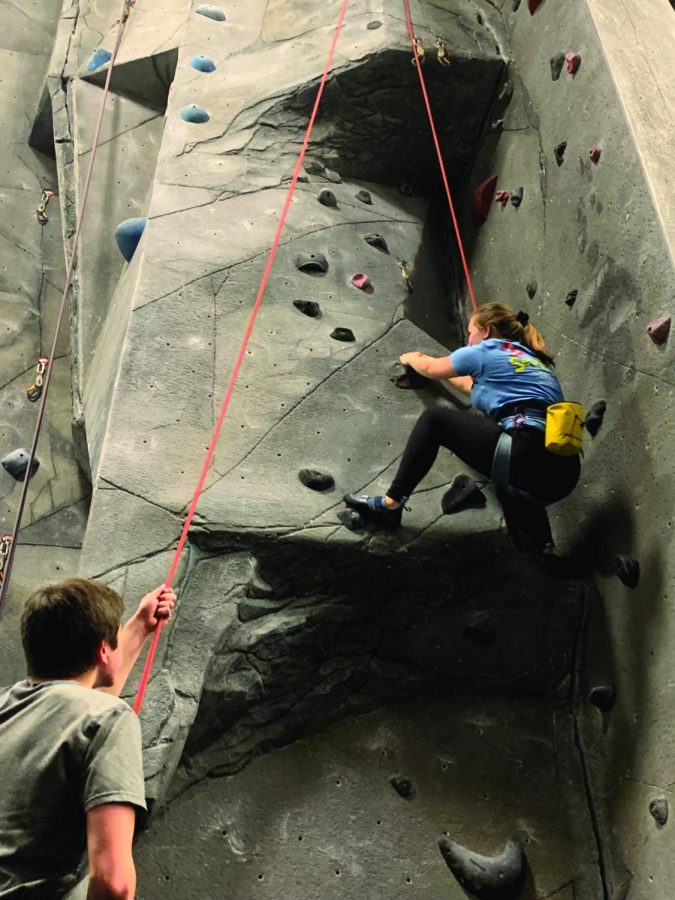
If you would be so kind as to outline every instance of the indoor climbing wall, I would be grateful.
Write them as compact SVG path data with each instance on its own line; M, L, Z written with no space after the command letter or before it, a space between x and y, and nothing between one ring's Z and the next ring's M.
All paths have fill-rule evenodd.
M182 598L172 626L164 631L141 717L147 792L156 814L138 843L139 897L458 898L466 896L443 859L472 873L515 867L504 897L653 900L668 874L654 862L667 827L668 756L659 749L669 689L667 590L669 363L668 324L673 282L662 145L645 138L657 112L639 110L641 67L620 60L616 19L607 0L576 0L574 12L554 0L420 0L411 4L426 79L479 299L500 299L528 311L553 347L568 394L599 408L580 489L554 513L556 534L587 580L556 582L511 552L496 503L443 517L439 500L461 464L443 453L394 534L372 531L344 510L344 492L386 490L416 417L428 406L460 402L440 386L411 384L396 361L405 349L439 353L462 343L469 307L400 0L352 0L255 330L174 585ZM79 569L120 589L131 611L140 596L165 578L264 269L332 37L339 5L298 0L242 0L213 4L175 0L135 0L115 64L70 300L70 341L65 338L22 542L78 547L89 512ZM55 303L44 303L78 223L94 129L118 26L118 3L64 0L62 15L12 12L8 66L25 96L0 101L18 130L6 229L11 261L4 300L14 369L1 379L8 404L4 455L30 442L33 408L26 395ZM41 555L30 584L31 547L21 546L2 639L8 679L21 676L15 627L22 592L77 563L78 549ZM643 21L662 10L674 21L666 0L641 0ZM44 226L34 214L45 186L55 190ZM17 485L4 473L8 527ZM502 858L472 861L451 839L478 853ZM28 44L26 24L45 36Z

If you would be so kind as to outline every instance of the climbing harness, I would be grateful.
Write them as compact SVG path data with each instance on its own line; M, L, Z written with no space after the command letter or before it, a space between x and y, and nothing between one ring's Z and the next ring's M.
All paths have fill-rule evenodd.
M440 38L436 40L435 45L437 49L437 59L440 64L446 67L452 66L452 62L447 52L447 47L445 42Z
M504 488L509 495L519 498L540 506L548 505L536 499L526 492L510 484L510 478L512 447L513 443L511 434L503 431L498 440L493 457L491 479L494 483Z
M409 293L413 293L413 289L412 280L408 268L408 264L406 260L399 260L399 265L401 272L402 277Z
M77 225L72 241L72 250L67 268L64 287L54 328L54 335L50 354L47 358L52 361L55 357L60 329L77 262L77 251L92 181L93 173L114 64L119 50L131 7L136 0L125 0L104 86L98 119L95 127L89 163L85 178L80 207L78 211ZM37 447L44 417L45 408L53 366L47 365L43 376L42 393L36 419L35 427L12 533L3 568L4 577L0 586L0 620L3 614L20 526L27 497L28 486L30 478L35 469L34 464Z
M0 583L3 583L5 579L6 563L12 541L12 534L7 533L0 536Z
M43 189L39 205L36 209L37 220L41 226L45 226L49 222L49 217L47 211L47 206L51 197L55 196L55 192L48 189Z
M27 388L27 398L32 402L39 400L43 392L43 382L47 367L49 364L49 359L45 357L40 357L37 362L36 369L36 376L34 382Z
M419 36L413 35L414 49L414 55L411 61L413 65L417 65L418 60L422 63L426 60L426 51L422 40Z
M473 309L477 308L474 289L462 240L442 153L429 98L413 27L410 0L403 0L408 32L414 55L414 59L417 69L421 88L432 134L444 187L457 240L458 247L467 283L470 298Z
M342 0L340 11L313 107L298 157L292 175L283 207L258 291L227 387L220 411L208 448L195 491L193 495L165 583L166 587L170 587L174 579L200 497L205 484L220 434L231 400L265 291L278 250L305 157L344 21L349 0ZM153 634L134 702L134 711L139 714L144 699L164 621L160 620Z

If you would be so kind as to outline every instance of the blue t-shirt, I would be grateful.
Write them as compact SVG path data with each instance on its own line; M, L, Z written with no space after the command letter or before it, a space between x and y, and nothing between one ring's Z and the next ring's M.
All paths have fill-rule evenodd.
M506 404L534 400L550 404L560 402L564 399L560 383L554 371L522 344L499 339L490 338L472 346L460 348L449 355L457 375L470 375L474 381L471 396L472 406L490 415ZM545 428L545 415L543 411L540 415L520 418L521 423L541 428ZM506 430L515 424L515 416L503 420L500 424Z

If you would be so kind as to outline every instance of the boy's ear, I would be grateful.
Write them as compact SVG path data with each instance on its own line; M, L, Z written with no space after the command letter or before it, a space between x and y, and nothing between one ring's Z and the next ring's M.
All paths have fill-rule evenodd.
M105 641L101 641L101 642L96 649L94 656L93 665L97 666L100 665L106 665L108 662L110 650L109 644Z

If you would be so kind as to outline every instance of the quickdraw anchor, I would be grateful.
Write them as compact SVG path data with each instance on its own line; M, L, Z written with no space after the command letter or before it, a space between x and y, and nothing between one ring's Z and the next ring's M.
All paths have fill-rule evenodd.
M27 388L27 396L30 402L36 402L42 396L43 388L43 379L49 364L49 358L42 358L42 357L37 360L35 381Z
M408 269L408 265L407 261L403 259L399 259L398 261L401 272L402 277L409 293L413 293L413 288L412 281L410 273Z
M9 533L5 533L0 539L0 584L4 579L4 572L7 559L12 541L12 535Z
M47 211L47 206L51 197L55 196L55 192L48 189L43 189L41 196L40 202L36 210L37 220L41 226L45 226L48 222L49 219Z
M435 45L437 49L437 59L440 64L446 67L452 66L452 61L448 54L446 43L440 38L436 40Z
M135 6L136 0L125 0L123 11L121 16L118 22L122 23L126 23L129 17L131 10L131 8Z
M418 59L421 64L424 63L426 56L426 51L423 43L423 39L416 35L415 34L414 39L415 50L416 52L412 60L412 64L415 65Z

